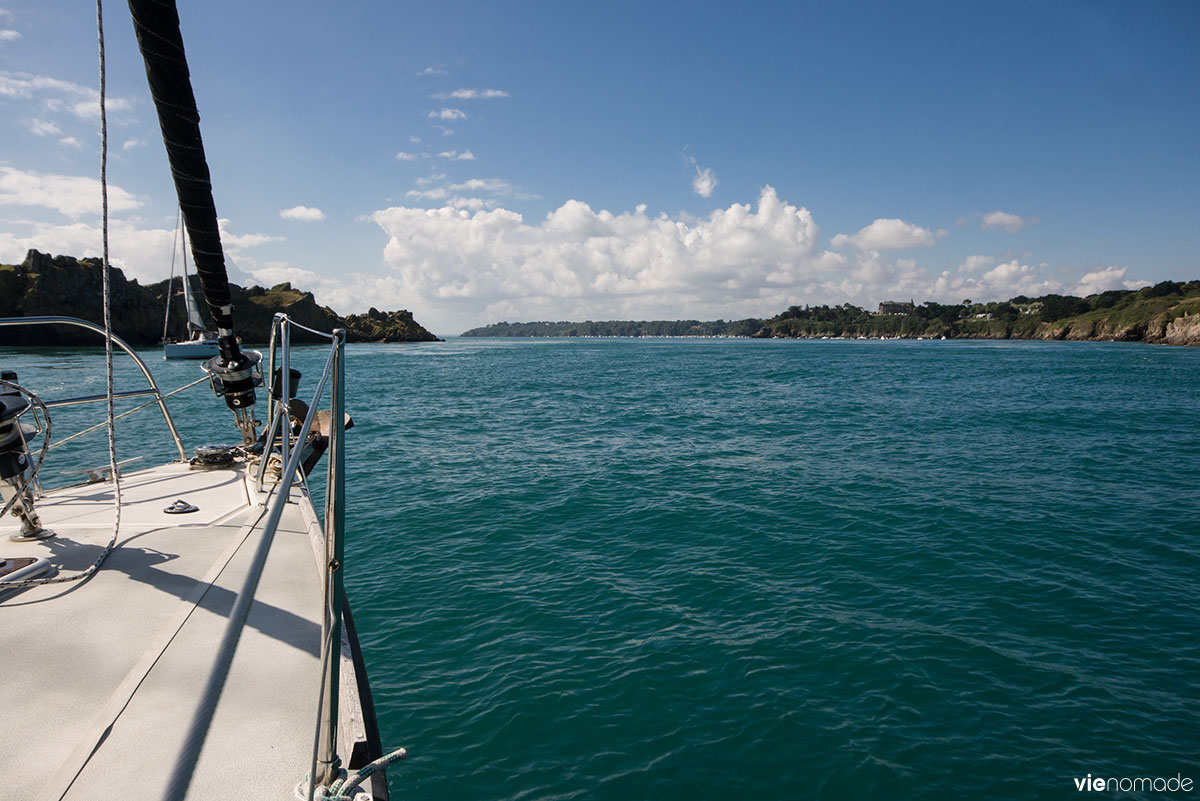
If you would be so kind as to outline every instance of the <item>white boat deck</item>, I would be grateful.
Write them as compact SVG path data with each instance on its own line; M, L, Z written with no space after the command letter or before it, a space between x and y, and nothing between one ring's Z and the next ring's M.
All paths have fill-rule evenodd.
M123 475L120 543L91 580L0 593L0 664L3 670L4 726L0 728L0 774L18 798L121 799L160 797L202 690L231 608L261 534L265 498L253 492L241 469L189 470L187 464L170 464ZM297 487L282 519L187 798L237 798L290 799L309 769L320 681L321 577L315 552L321 538L306 495ZM15 543L7 539L19 528L16 518L0 519L0 557L45 557L64 574L87 568L110 538L113 524L112 481L52 491L36 505L43 524L57 535L41 542ZM178 498L199 507L197 512L174 516L162 510Z

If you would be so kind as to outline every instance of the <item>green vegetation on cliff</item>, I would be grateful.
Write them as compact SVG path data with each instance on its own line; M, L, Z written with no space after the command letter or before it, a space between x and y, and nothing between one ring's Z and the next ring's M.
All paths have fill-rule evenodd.
M751 336L761 329L763 321L754 319L729 322L722 320L704 322L693 320L665 321L614 321L499 323L467 331L462 336L475 337L574 337L605 336L635 337L728 336Z
M761 338L882 337L918 338L1060 339L1142 341L1176 344L1200 344L1200 281L1180 282L1167 281L1137 290L1114 290L1082 298L1053 294L1033 298L1019 296L1003 302L946 304L931 302L906 307L905 313L877 314L850 304L793 307L767 320L709 321L616 321L500 323L466 331L463 336L749 336Z
M410 311L380 312L373 308L366 314L342 317L328 307L318 305L313 295L283 283L268 289L257 286L246 288L229 285L238 334L249 344L265 343L269 338L271 322L276 312L283 312L302 325L321 331L346 328L349 341L381 341L390 342L439 341L435 336L414 321ZM45 316L71 316L98 323L102 321L102 278L99 260L47 255L31 249L21 265L0 265L0 317ZM178 335L186 329L181 279L166 280L144 287L126 278L120 269L114 268L110 276L114 331L133 345L152 345L161 341L168 291L172 295L169 334ZM96 345L96 334L69 326L22 327L0 328L0 344ZM293 329L294 342L318 342L325 341L300 329ZM191 275L193 295L200 297L198 279Z

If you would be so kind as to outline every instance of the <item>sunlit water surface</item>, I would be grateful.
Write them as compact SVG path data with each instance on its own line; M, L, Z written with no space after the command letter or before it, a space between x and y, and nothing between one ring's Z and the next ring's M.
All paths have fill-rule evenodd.
M1200 472L1200 350L1096 343L683 340L458 340L434 344L350 346L348 580L386 746L407 745L412 756L390 771L393 793L405 799L500 799L1067 798L1081 776L1200 776L1200 550L1196 482ZM103 391L95 351L22 349L3 358L47 398ZM234 438L223 410L202 387L171 401L188 446ZM122 428L121 457L168 446L149 410ZM198 376L196 364L164 362L146 353L164 389ZM54 459L104 459L100 439L54 452ZM308 391L319 370L321 352L306 348L299 357ZM96 410L63 409L54 420L66 432Z

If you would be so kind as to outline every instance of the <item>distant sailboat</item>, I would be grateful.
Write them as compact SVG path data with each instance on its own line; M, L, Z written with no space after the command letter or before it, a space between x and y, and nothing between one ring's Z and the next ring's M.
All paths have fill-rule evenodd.
M187 252L186 233L182 225L178 227L184 237L182 250L183 266L182 282L187 318L187 338L181 341L166 337L169 324L170 310L170 280L168 284L166 311L166 318L164 322L164 359L207 359L219 355L217 332L205 330L198 308L190 290L187 268Z

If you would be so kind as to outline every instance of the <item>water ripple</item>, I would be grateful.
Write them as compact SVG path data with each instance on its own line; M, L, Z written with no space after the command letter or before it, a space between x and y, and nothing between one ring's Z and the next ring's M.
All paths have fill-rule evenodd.
M1059 798L1075 793L1072 776L1190 776L1200 781L1200 586L1194 480L1200 472L1200 350L1089 343L669 341L459 341L413 346L350 346L351 413L348 578L386 742L413 754L390 777L397 796L437 799L856 799ZM54 386L78 355L19 352L5 366ZM184 368L166 363L164 386L183 384Z

